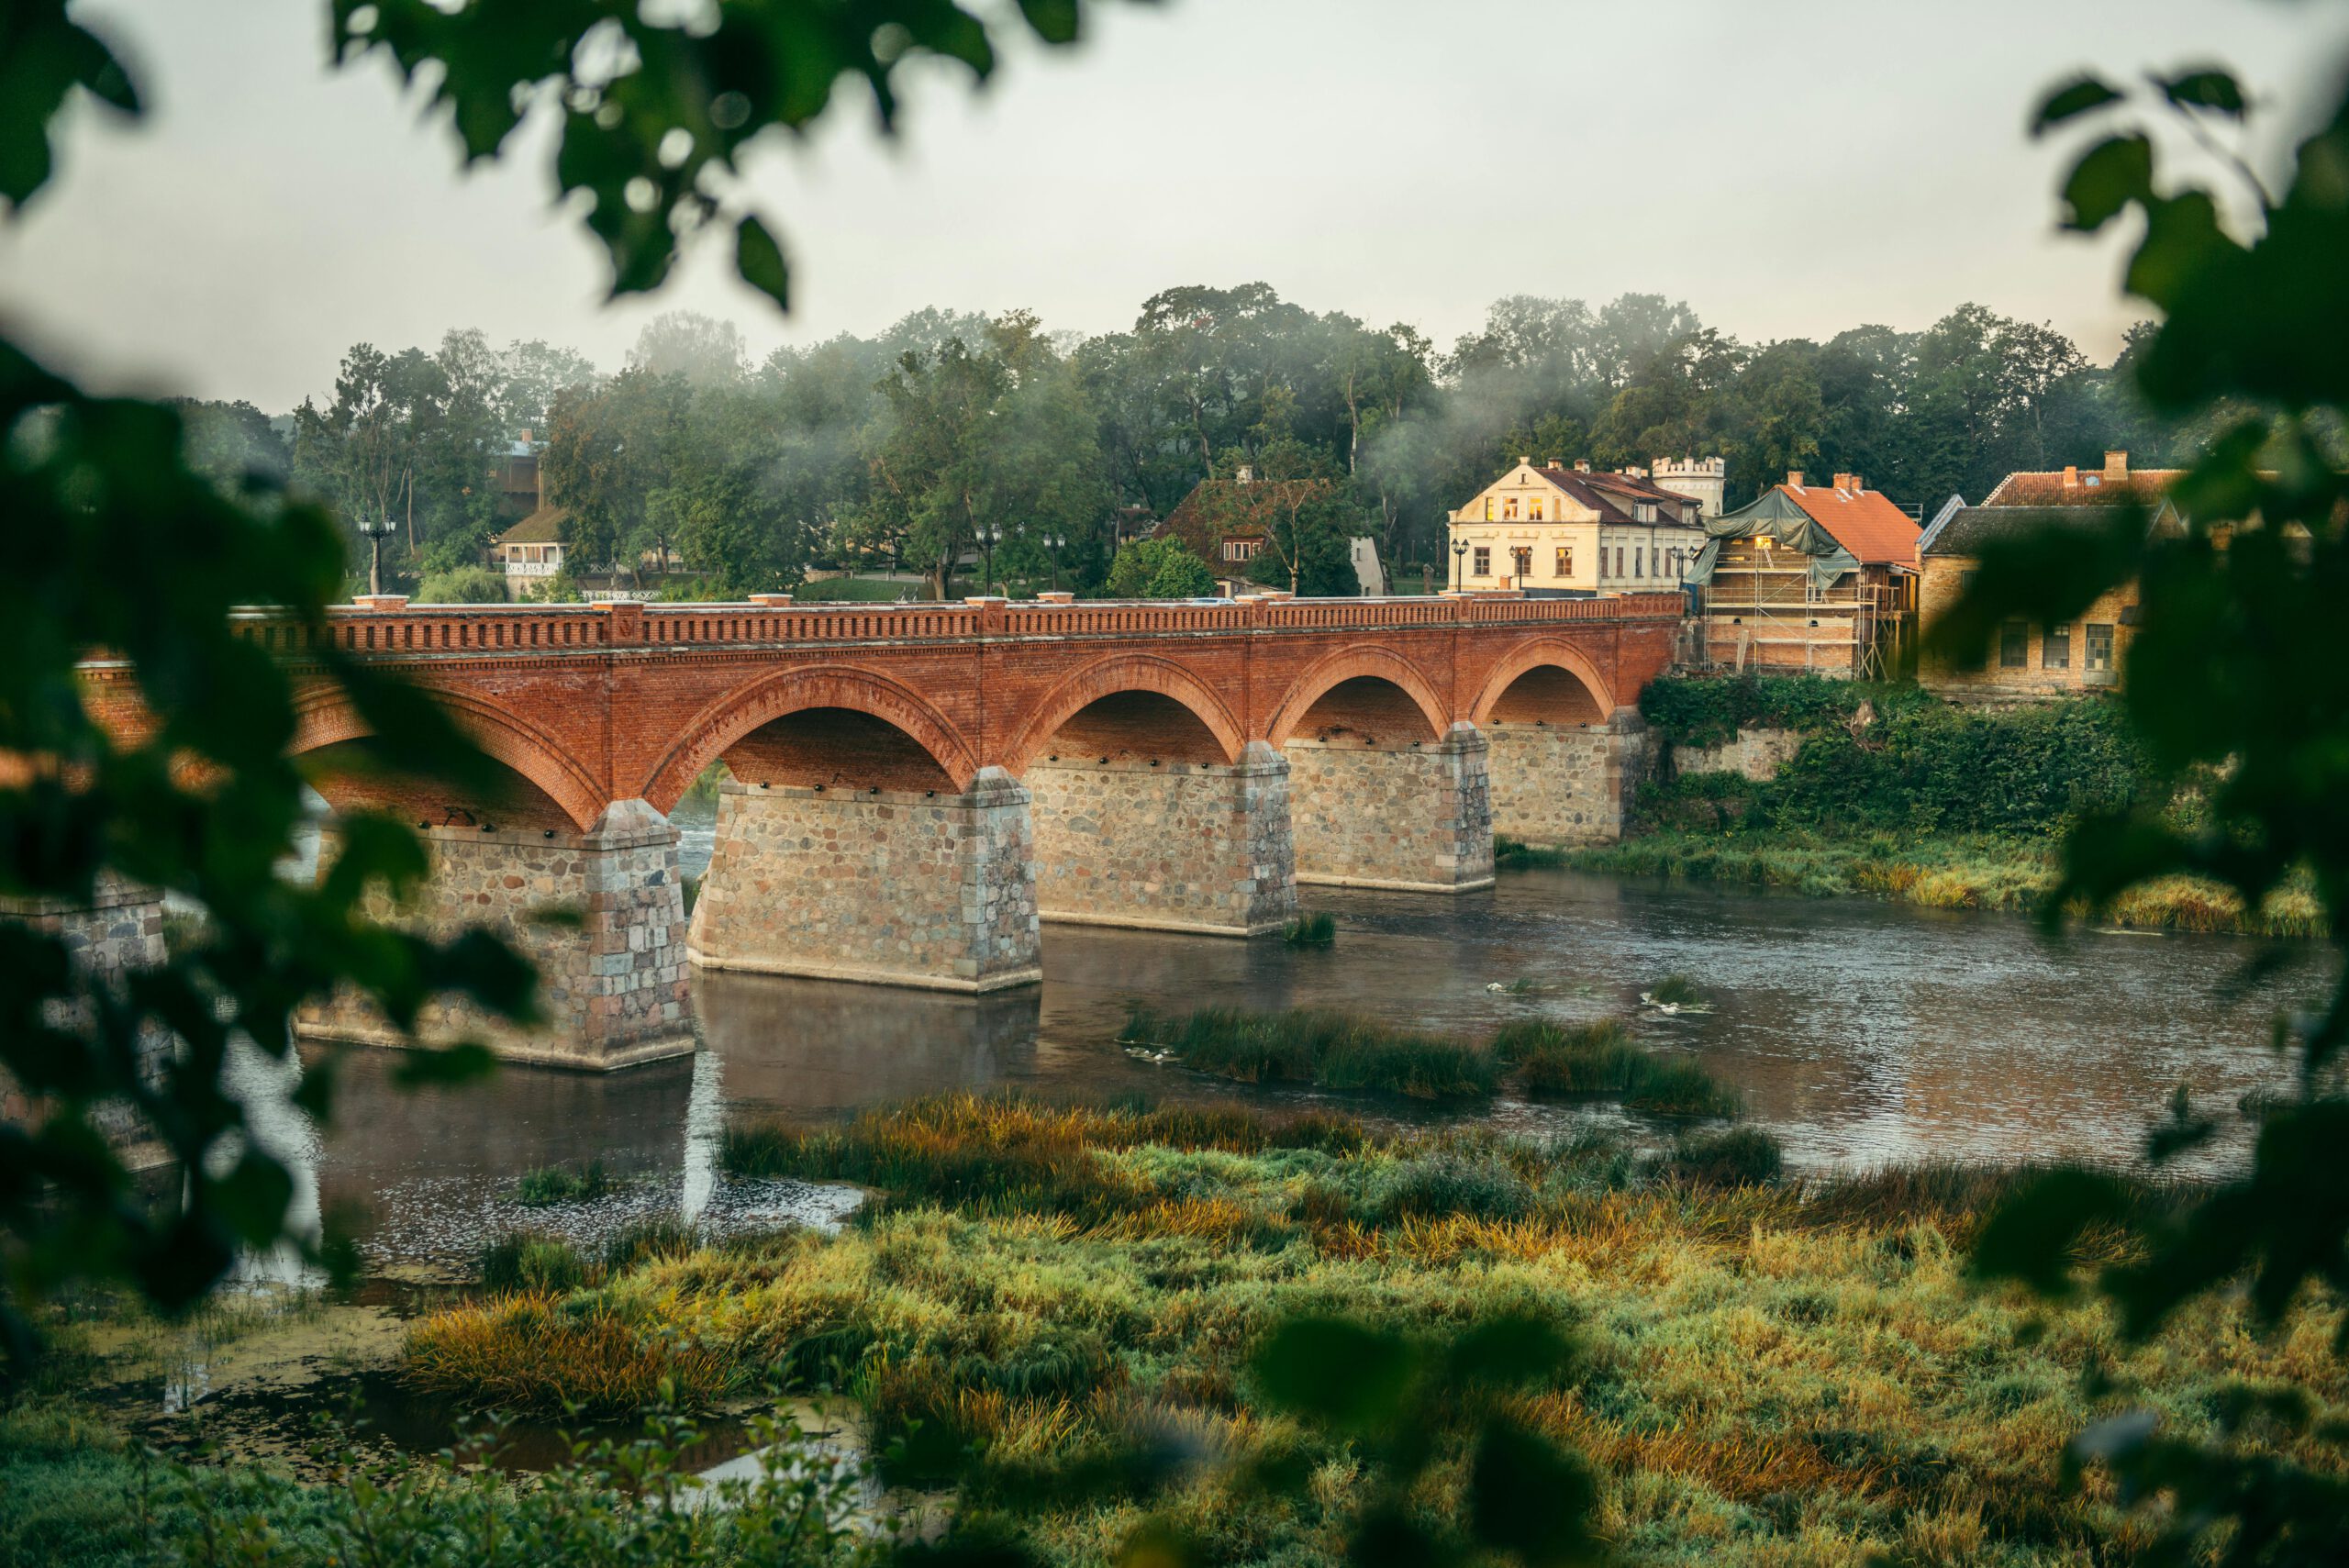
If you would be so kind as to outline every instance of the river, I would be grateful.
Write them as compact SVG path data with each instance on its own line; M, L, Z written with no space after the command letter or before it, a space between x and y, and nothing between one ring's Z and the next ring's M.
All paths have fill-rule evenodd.
M717 1137L729 1118L821 1118L930 1091L1009 1085L1056 1095L1142 1094L1292 1106L1318 1100L1397 1121L1464 1116L1530 1133L1624 1114L1605 1106L1497 1101L1464 1111L1237 1085L1133 1058L1115 1043L1128 1006L1341 1006L1414 1028L1478 1036L1516 1017L1631 1018L1646 1043L1689 1053L1746 1096L1751 1120L1780 1136L1794 1169L1822 1173L1927 1158L1997 1161L2129 1157L2177 1084L2232 1124L2196 1170L2239 1161L2248 1132L2234 1110L2246 1094L2287 1087L2290 1070L2267 1046L2275 1013L2321 984L2321 951L2311 948L2238 997L2222 985L2256 950L2234 938L2086 931L2054 944L2018 917L1698 884L1628 882L1561 872L1505 873L1494 891L1453 897L1308 888L1306 903L1338 917L1334 949L1048 925L1041 986L981 997L708 972L694 981L703 1047L694 1056L600 1077L509 1066L486 1084L406 1093L391 1085L389 1054L357 1051L343 1060L335 1127L325 1139L273 1117L268 1139L309 1169L321 1207L353 1215L378 1263L467 1259L485 1232L534 1218L503 1195L525 1170L599 1159L629 1184L598 1211L599 1225L661 1211L720 1221L823 1218L838 1207L829 1195L772 1184L735 1186L716 1169ZM1667 1017L1639 1005L1639 992L1671 972L1695 977L1711 1010ZM688 867L707 855L705 835L686 841Z

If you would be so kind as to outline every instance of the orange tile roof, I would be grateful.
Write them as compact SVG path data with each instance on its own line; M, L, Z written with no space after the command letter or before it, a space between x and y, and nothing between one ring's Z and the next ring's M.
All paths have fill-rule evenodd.
M1776 486L1863 564L1916 565L1918 541L1923 528L1878 491L1827 485L1781 485Z
M2188 471L2176 469L2130 470L2123 468L2014 472L2004 477L1980 505L1987 506L2065 506L2144 503L2157 500Z

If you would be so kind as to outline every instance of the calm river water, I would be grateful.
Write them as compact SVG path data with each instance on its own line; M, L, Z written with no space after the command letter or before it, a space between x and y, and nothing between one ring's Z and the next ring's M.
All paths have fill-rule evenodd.
M1405 1026L1476 1035L1513 1018L1634 1016L1643 1040L1691 1054L1745 1094L1753 1120L1780 1135L1798 1169L1840 1171L1916 1158L2125 1157L2181 1082L2205 1108L2231 1115L2247 1091L2284 1086L2288 1072L2267 1046L2273 1015L2322 983L2315 949L2243 998L2226 999L2221 984L2255 950L2232 939L2090 931L2052 946L2019 918L1538 872L1505 873L1497 890L1453 898L1308 888L1307 902L1339 917L1334 950L1048 925L1042 986L978 998L810 981L702 973L695 982L703 1047L694 1057L600 1077L512 1067L482 1086L407 1094L390 1086L387 1055L361 1051L345 1059L335 1128L323 1141L281 1119L268 1136L315 1171L318 1202L358 1208L377 1264L468 1257L484 1231L530 1218L502 1195L526 1169L596 1158L631 1181L607 1222L653 1210L720 1219L822 1216L834 1197L773 1183L735 1187L715 1169L716 1139L729 1117L823 1118L928 1091L1002 1084L1086 1096L1123 1092L1299 1105L1311 1092L1245 1088L1130 1058L1114 1041L1129 1005L1338 1006ZM1693 975L1713 998L1710 1012L1664 1018L1637 1005L1641 989L1674 971ZM1531 1132L1620 1111L1500 1100L1471 1115ZM1398 1120L1429 1112L1380 1100L1353 1107ZM688 868L707 856L707 832L687 835ZM1521 978L1542 988L1522 995L1491 988ZM2242 1129L2210 1160L2240 1158Z

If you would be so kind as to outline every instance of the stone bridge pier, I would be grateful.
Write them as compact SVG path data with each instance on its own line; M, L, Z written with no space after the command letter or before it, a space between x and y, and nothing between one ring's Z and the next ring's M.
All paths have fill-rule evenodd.
M1241 742L1210 697L1198 698L1216 724L1163 693L1125 689L1089 702L1056 729L1024 769L1032 801L1038 907L1044 920L1245 937L1280 929L1297 909L1289 762L1263 740Z
M1490 886L1494 879L1486 740L1471 722L1446 722L1442 709L1408 672L1349 676L1331 685L1286 725L1285 751L1290 761L1293 828L1299 883L1453 894Z
M605 805L584 830L565 806L519 774L492 795L447 798L429 785L398 783L363 736L321 747L307 762L311 781L337 811L376 809L416 823L430 862L429 877L397 903L379 885L370 889L363 906L370 917L443 941L473 926L490 929L535 963L541 977L542 1028L522 1029L488 1017L468 1002L444 995L429 1003L417 1020L417 1034L429 1044L479 1039L507 1061L605 1071L691 1051L694 1046L677 831L661 812L640 798ZM373 1005L347 993L305 1008L296 1024L311 1037L382 1046L406 1042ZM331 819L322 829L318 875L328 874L340 850L340 832Z

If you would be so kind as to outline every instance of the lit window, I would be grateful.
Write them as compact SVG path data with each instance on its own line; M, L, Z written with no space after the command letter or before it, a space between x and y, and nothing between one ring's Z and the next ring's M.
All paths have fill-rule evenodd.
M2083 669L2091 672L2105 672L2114 669L2114 627L2109 624L2087 623L2084 626L2085 637Z
M1490 575L1490 548L1486 546L1476 546L1473 552L1473 573L1481 577Z
M2021 620L2009 620L2002 626L1999 639L1999 663L2002 668L2015 669L2026 667L2028 661L2028 625Z
M1561 579L1572 576L1572 548L1562 546L1555 548L1553 575Z
M1543 503L1538 498L1531 502L1529 513L1530 521L1543 521Z
M1516 496L1508 496L1503 499L1503 520L1515 520L1518 516L1518 501Z
M2043 636L2042 644L2043 649L2042 668L2051 670L2069 669L2070 662L2070 627L2059 626L2047 628Z

